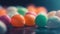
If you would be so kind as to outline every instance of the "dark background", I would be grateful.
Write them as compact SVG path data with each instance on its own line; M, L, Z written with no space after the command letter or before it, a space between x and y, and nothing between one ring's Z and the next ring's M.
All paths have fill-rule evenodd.
M37 6L45 6L49 11L54 10L59 10L60 8L60 0L0 0L0 5L5 6L18 6L18 5L26 7L28 4L32 4L31 3L36 5Z

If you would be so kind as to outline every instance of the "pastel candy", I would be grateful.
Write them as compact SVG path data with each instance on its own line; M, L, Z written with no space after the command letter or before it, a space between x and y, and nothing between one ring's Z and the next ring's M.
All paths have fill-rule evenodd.
M5 34L7 32L7 28L3 21L0 21L0 34Z
M47 28L60 28L60 21L59 17L55 16L51 17L48 19L47 25Z
M12 6L11 6L7 8L7 14L11 17L17 14L18 14L17 9L16 7Z
M56 11L50 11L52 12L48 12L48 17L51 17L56 15Z
M23 7L18 6L20 7L18 7L17 5L18 13L24 16L27 12L27 9Z
M56 16L60 17L60 11L59 9L56 13Z

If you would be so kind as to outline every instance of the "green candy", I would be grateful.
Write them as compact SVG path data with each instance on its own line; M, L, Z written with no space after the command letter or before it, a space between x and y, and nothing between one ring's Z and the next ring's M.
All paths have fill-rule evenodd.
M18 6L17 9L18 9L18 13L24 16L27 12L27 9L23 7Z
M43 14L39 14L36 18L35 21L36 25L38 25L40 27L45 27L45 25L46 25L48 20L47 16Z

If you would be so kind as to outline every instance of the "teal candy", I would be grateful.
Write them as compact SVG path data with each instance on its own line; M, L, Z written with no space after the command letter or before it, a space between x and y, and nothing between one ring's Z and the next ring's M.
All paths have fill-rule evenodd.
M54 16L49 18L48 17L47 28L60 28L60 18L56 16Z
M46 23L47 25L47 20L48 20L47 16L43 14L40 14L36 17L35 22L37 26L38 24L38 27L45 27Z
M19 6L17 6L18 12L20 14L24 16L27 12L27 9L23 7Z

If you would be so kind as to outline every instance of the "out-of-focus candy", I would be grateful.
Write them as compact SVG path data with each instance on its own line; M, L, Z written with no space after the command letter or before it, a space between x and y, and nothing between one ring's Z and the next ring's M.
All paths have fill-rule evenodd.
M5 34L7 32L7 28L3 21L0 21L0 34Z
M17 9L16 7L12 6L11 6L7 8L7 14L11 17L17 14L18 14Z
M35 12L36 9L34 5L32 4L31 4L27 6L28 11L31 12Z
M25 7L17 6L18 13L24 16L27 12L27 9Z
M6 15L7 13L6 14L6 9L2 8L0 8L0 16Z
M56 15L56 11L52 11L48 13L48 17L51 17Z
M36 11L37 14L42 13L47 13L47 9L44 7L38 7L37 6Z
M7 15L3 15L5 16L1 16L0 18L1 22L2 20L8 27L11 21L11 18Z
M60 19L60 11L59 9L56 13L56 17L57 15Z

